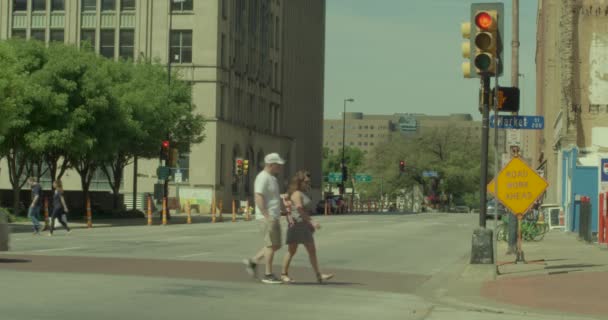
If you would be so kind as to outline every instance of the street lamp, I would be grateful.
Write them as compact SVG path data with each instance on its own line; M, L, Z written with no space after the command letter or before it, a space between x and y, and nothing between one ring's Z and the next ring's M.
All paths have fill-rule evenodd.
M346 125L345 121L346 105L347 102L354 102L354 98L346 98L348 99L344 99L343 120L343 129L342 150L341 168L342 172L342 187L340 190L340 194L343 195L344 191L345 181L346 183L345 171L346 173L345 167L346 169L345 162L345 131Z

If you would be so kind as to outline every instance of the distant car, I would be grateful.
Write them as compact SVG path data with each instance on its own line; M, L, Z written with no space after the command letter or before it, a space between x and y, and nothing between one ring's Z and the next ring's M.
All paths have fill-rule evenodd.
M464 206L462 205L460 206L455 206L450 208L449 211L449 212L456 213L468 213L470 212L470 208L468 206Z
M487 202L486 213L486 219L494 219L496 211L496 202L493 200L491 200ZM498 220L502 219L502 217L508 213L506 208L500 203L498 203Z
M0 210L0 251L8 251L9 249L9 232L8 219L8 215L2 210Z

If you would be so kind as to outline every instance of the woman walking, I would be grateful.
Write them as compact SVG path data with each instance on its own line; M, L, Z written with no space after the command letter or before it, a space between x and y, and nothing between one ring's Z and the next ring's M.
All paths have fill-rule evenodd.
M71 230L63 219L63 215L68 213L68 209L63 196L63 189L61 180L56 180L53 184L55 191L53 197L53 209L52 214L50 218L51 220L51 224L49 236L52 236L54 231L55 219L57 219L67 231L70 234Z
M286 243L288 246L288 253L284 256L281 280L286 283L294 282L288 274L289 266L293 257L297 250L299 244L303 244L308 252L310 262L314 270L319 283L333 278L334 274L322 274L319 268L313 235L314 231L320 228L320 224L312 221L310 213L312 212L312 200L304 193L310 190L310 174L305 171L298 171L292 179L288 189L288 197L291 207L287 215L289 226L287 232Z

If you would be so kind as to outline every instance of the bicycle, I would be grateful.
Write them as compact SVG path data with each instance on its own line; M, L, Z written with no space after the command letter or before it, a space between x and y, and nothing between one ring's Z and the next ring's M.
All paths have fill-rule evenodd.
M541 241L549 230L549 226L544 221L544 219L541 220L539 215L535 214L534 212L530 212L525 215L522 220L521 228L522 240L527 241ZM508 229L508 219L505 215L502 220L502 223L497 226L495 231L496 233L496 241L507 241Z

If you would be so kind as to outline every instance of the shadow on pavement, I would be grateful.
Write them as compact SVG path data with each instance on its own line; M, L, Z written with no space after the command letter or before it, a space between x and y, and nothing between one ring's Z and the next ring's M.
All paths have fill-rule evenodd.
M341 286L339 287L346 286L360 286L364 285L362 283L346 282L325 282L321 284L317 282L294 282L289 284L289 285L300 286L336 286L336 287Z
M6 259L0 258L0 264L7 263L30 263L33 261L26 259Z
M561 269L580 268L585 268L600 267L605 265L597 264L564 264L562 265L546 266L545 269Z

